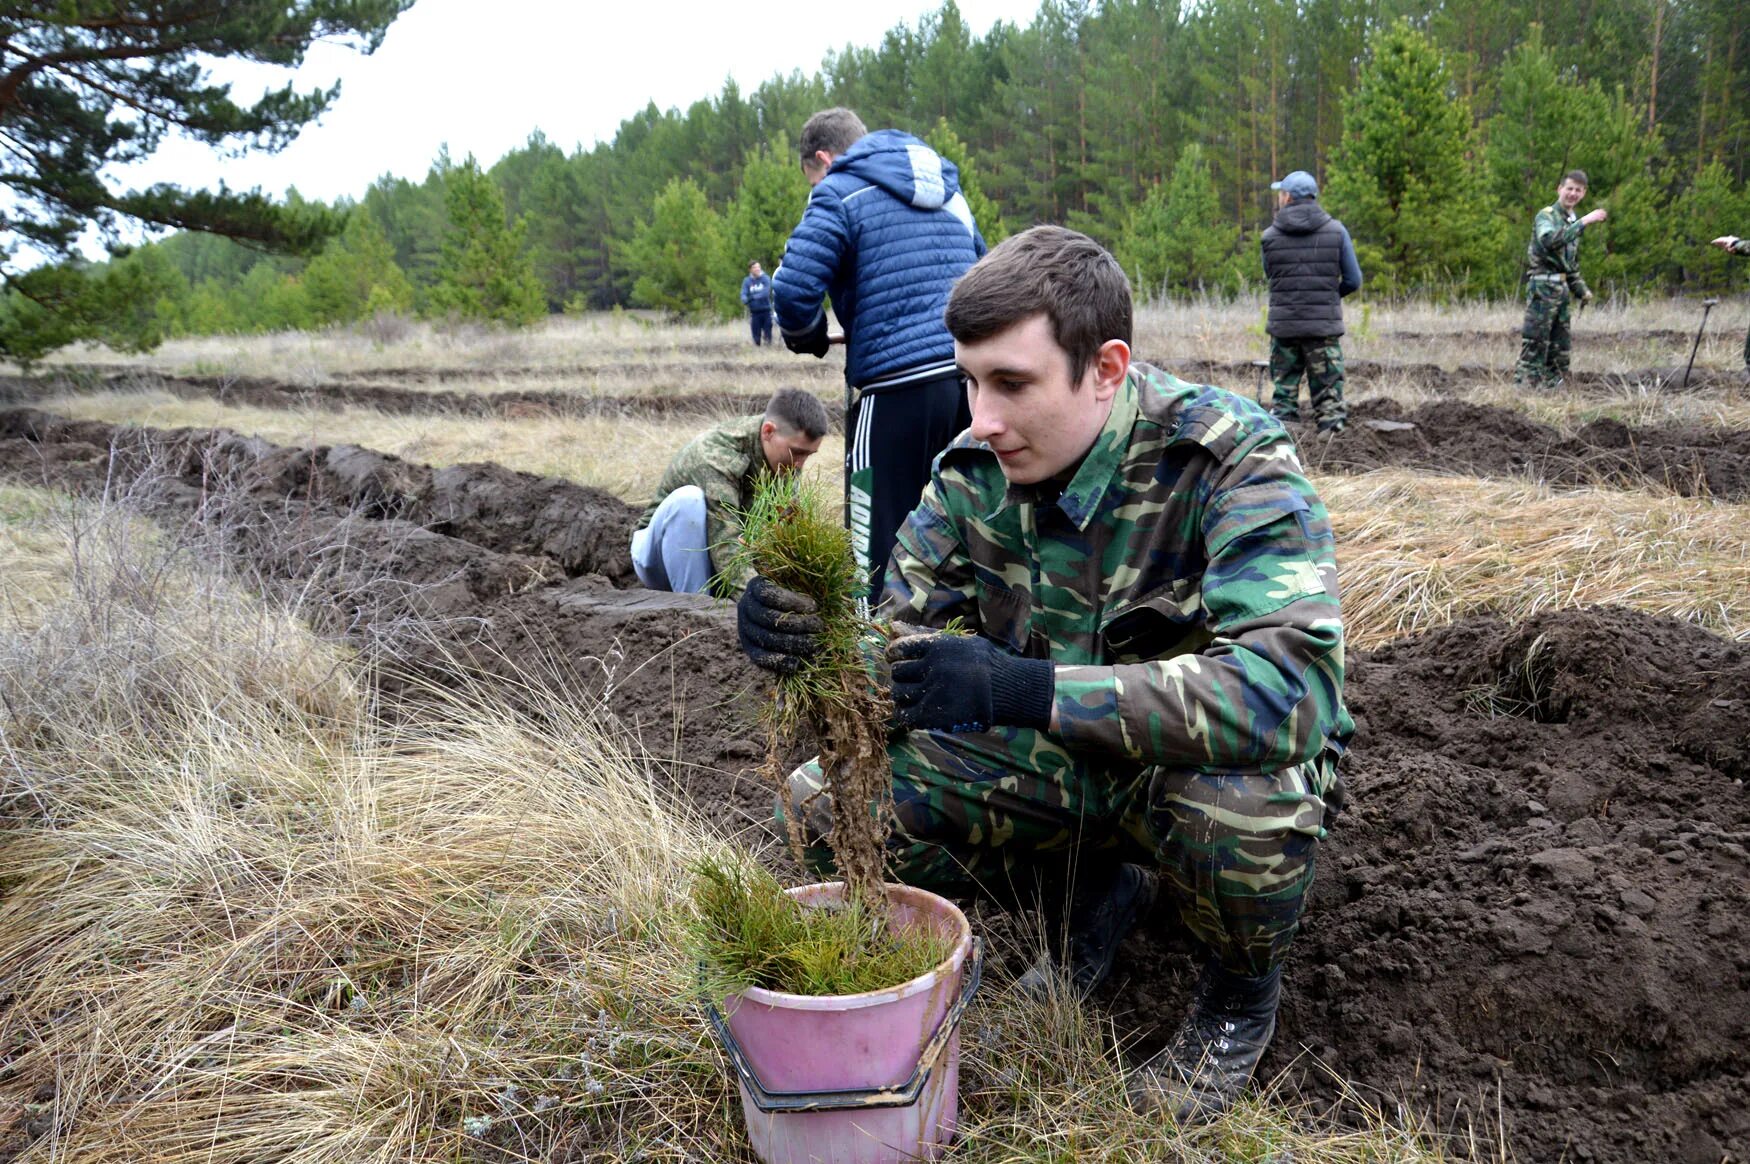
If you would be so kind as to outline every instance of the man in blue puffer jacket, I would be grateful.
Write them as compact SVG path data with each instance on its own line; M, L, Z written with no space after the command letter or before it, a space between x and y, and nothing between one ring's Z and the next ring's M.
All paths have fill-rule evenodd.
M934 458L971 420L942 312L955 280L987 250L959 188L957 168L916 137L893 129L870 133L850 109L834 108L817 113L804 124L800 140L801 166L814 191L773 278L777 322L789 350L823 357L831 342L823 299L829 297L847 342L846 514L859 564L868 572L871 596L878 596L897 531L919 500Z

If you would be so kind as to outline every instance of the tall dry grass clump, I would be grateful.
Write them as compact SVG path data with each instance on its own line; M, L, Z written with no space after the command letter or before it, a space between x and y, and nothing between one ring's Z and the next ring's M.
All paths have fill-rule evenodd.
M1373 647L1397 637L1443 626L1468 614L1491 611L1519 620L1543 610L1609 603L1692 622L1732 638L1750 638L1750 505L1605 488L1555 489L1537 483L1426 475L1393 468L1355 476L1320 476L1317 486L1330 511L1336 536L1347 636L1359 647Z
M63 600L31 606L0 635L0 683L6 807L0 965L9 1001L0 1020L9 1091L28 1097L38 1157L89 1160L456 1160L492 1144L519 1158L555 1149L567 1136L623 1159L651 1147L673 1123L694 1143L723 1096L719 1072L685 1000L689 969L667 939L664 918L686 863L716 850L706 831L658 803L644 765L596 724L592 710L553 700L532 717L480 698L432 693L427 715L411 725L374 722L365 679L341 649L312 638L289 613L265 607L117 512L69 506Z

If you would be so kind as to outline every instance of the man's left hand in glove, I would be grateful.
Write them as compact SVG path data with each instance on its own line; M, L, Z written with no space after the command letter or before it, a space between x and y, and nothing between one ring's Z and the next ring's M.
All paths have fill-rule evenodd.
M980 733L1000 724L1044 729L1049 726L1055 691L1055 667L1050 660L1021 658L1008 654L983 637L933 633L904 636L890 643L887 650L897 722L907 728Z

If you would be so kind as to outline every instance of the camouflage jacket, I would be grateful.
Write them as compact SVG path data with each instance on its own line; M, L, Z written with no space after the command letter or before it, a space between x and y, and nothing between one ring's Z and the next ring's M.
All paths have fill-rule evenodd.
M749 507L758 473L767 466L759 437L763 413L729 419L698 435L675 454L660 480L653 501L641 517L636 528L647 528L663 498L685 485L697 485L705 495L707 513L707 541L713 573L720 576L729 551L740 532L739 512ZM728 594L739 594L753 573L749 570L734 578L719 577L715 584Z
M940 457L920 503L899 533L881 613L938 628L955 618L1017 655L1054 659L1059 737L1070 748L1099 750L1151 764L1216 771L1272 771L1316 757L1329 743L1340 752L1354 726L1342 702L1344 656L1333 538L1325 508L1303 473L1288 432L1254 404L1215 387L1192 384L1136 363L1104 429L1059 496L1006 483L993 452L964 432Z
M1534 219L1532 238L1527 249L1527 274L1532 275L1564 275L1577 278L1579 274L1577 252L1581 235L1585 228L1576 215L1556 203L1539 210Z

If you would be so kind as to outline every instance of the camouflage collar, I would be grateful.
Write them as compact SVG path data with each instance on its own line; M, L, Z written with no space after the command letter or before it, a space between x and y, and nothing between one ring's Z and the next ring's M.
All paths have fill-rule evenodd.
M1138 414L1136 372L1131 371L1114 399L1108 419L1068 483L1054 499L1050 496L1051 483L1007 487L999 510L1015 505L1030 503L1055 503L1078 528L1084 530L1097 512L1118 471Z

